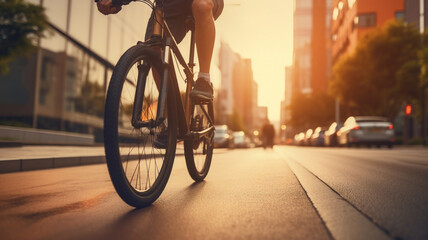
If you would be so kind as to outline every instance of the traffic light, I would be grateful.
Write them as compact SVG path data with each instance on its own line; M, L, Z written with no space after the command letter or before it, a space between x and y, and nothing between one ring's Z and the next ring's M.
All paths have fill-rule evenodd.
M411 115L412 111L412 106L408 104L405 106L405 115L407 115L407 116Z

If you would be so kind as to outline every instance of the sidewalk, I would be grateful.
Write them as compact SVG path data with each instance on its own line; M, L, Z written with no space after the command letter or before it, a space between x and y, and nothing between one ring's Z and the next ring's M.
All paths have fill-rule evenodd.
M68 167L93 164L106 163L104 147L103 145L84 146L69 146L47 145L21 145L23 146L4 147L0 147L0 173L9 173L14 172L36 170ZM181 143L177 144L176 156L184 155L183 147ZM137 160L137 153L132 153L131 157L135 156Z
M0 148L0 173L5 173L21 171L37 170L42 169L57 168L75 166L92 164L105 163L105 155L103 146L48 146L22 145L24 146L12 147L6 147Z

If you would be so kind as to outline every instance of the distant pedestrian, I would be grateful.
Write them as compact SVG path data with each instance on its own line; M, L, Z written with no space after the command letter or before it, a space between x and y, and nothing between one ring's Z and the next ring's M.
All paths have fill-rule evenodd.
M274 143L275 131L274 126L268 121L270 120L266 118L265 124L264 124L262 128L262 132L263 144L264 148L271 147L269 148L273 148Z

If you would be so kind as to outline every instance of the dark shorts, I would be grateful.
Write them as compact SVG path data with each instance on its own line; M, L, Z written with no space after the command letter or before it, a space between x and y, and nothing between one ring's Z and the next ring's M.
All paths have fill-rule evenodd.
M164 0L164 12L165 18L172 33L178 44L182 41L189 30L186 21L187 17L192 16L192 6L193 0ZM216 18L220 15L223 8L223 0L213 0L214 4L214 17ZM146 40L150 38L153 26L153 18L151 17L149 21L147 26L145 38Z

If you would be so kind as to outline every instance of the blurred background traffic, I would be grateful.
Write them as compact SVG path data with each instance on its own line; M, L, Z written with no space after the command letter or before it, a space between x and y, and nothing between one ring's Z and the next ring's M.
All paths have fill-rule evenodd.
M260 7L260 1L225 0L225 11L216 23L218 35L212 69L215 88L216 146L233 148L263 146L268 147L273 144L292 144L300 146L392 146L400 144L426 144L427 127L427 90L428 42L426 34L428 0L276 0L271 3L277 8ZM0 139L1 143L72 144L96 144L102 142L102 135L105 93L115 62L126 49L142 39L150 9L138 4L124 8L120 14L106 17L98 13L92 1L66 0L2 0L0 4L1 9L0 28ZM267 141L266 126L273 125L274 139L272 143ZM258 37L263 29L280 29L266 32L263 36L270 43L273 38L278 44L269 44ZM275 11L283 12L284 18L266 18L261 16L278 15ZM247 44L251 44L252 48L258 55L251 54ZM281 76L271 75L279 69ZM185 40L181 47L185 49L188 45ZM291 51L281 50L284 46Z

